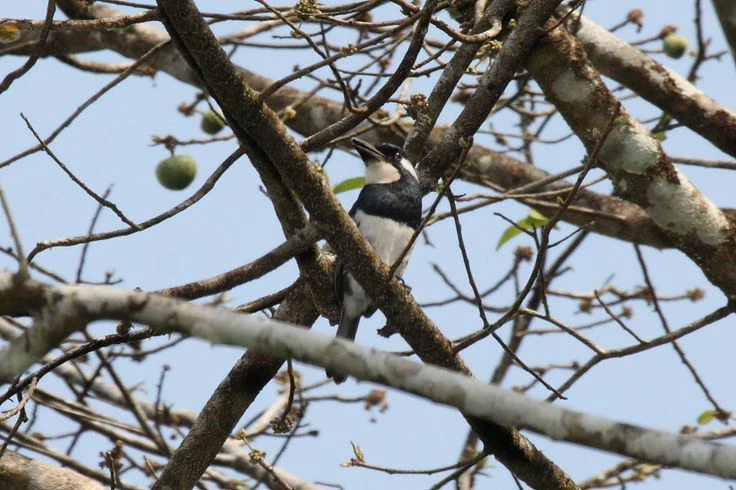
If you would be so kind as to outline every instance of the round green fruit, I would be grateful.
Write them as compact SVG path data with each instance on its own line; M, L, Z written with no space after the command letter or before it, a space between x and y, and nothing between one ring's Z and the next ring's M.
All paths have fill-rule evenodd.
M688 46L688 42L687 38L681 35L672 33L667 35L663 40L663 51L669 56L673 58L679 58L683 56Z
M223 129L225 125L222 116L212 111L208 111L202 115L201 125L201 129L206 133L211 135L215 135Z
M163 187L172 190L182 190L189 186L196 176L197 167L196 162L192 157L185 155L178 155L162 160L158 165L156 169L156 177Z

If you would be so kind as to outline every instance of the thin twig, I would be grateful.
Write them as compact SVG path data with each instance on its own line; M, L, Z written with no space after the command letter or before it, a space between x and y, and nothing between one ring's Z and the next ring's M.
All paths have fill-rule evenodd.
M430 490L438 490L448 483L455 480L469 468L475 465L488 455L485 451L480 453L472 460L464 463L465 464L457 463L462 465L458 469L430 487Z
M460 468L464 470L468 467L476 464L488 455L486 453L482 452L469 460L463 461L440 467L427 469L404 469L385 467L369 464L354 458L346 465L352 467L357 467L374 470L393 475L394 474L421 475L421 474L428 475L456 469Z
M588 172L596 161L599 152L608 136L612 130L620 112L621 102L617 102L607 125L598 141L590 153L572 189L548 222L544 225L537 255L531 274L525 285L509 310L496 321L490 328L468 337L454 347L459 351L484 338L502 326L515 315L536 281L544 260L549 241L549 236L553 228L576 197Z
M100 196L93 191L74 175L62 161L55 155L44 141L40 137L24 114L22 112L20 115L33 135L39 143L43 149L62 170L68 175L70 179L80 187L90 196L94 199L101 205L110 209L127 225L134 228L140 228L137 224L128 219L119 209L115 204Z
M24 280L30 277L28 266L28 261L25 256L19 234L11 211L3 190L1 185L0 188L0 201L7 220L14 243L16 249L17 259L19 263L19 268L18 275L20 279Z
M481 294L474 279L471 266L470 261L464 241L461 224L457 212L457 208L454 197L451 190L450 185L445 183L444 188L444 194L447 198L453 218L458 244L460 250L466 274L473 293L480 317L483 323L483 328L489 328L489 323L483 305Z
M32 53L23 65L19 68L6 75L0 85L0 95L11 86L14 81L18 79L30 70L35 64L41 55L46 45L51 29L56 8L56 0L48 0L47 5L46 14L40 34Z
M659 318L663 328L667 334L671 334L672 332L661 308L655 292L651 278L649 274L647 266L639 246L634 244L636 254L644 279L646 286L650 293L650 297L655 311ZM692 375L696 383L701 389L716 411L720 414L727 413L718 403L712 395L699 375L687 358L684 352L677 342L674 340L670 343L683 363Z
M0 421L3 421L17 413L18 417L13 427L9 432L8 435L0 448L0 459L5 452L9 444L20 427L22 423L27 422L28 420L25 410L25 406L31 398L36 387L37 379L33 378L25 394L18 393L19 404L15 408L8 411L8 416L3 416Z
M289 393L286 405L285 405L280 421L283 426L286 422L286 419L291 411L293 406L295 392L296 390L296 381L293 372L293 364L291 359L287 359L287 372L289 380Z
M109 232L70 237L39 242L28 255L29 262L40 252L53 247L78 245L83 243L108 239L132 234L147 229L164 221L187 209L199 201L211 190L222 175L245 153L240 146L213 172L207 180L192 196L170 209L133 227L125 228Z
M596 299L603 308L610 318L616 322L624 330L640 343L646 343L636 333L627 326L625 324L619 317L613 313L605 302L601 298L598 290L595 290L594 293Z
M83 270L87 254L89 248L90 242L87 242L83 245L77 270L75 282L80 284ZM88 229L88 235L91 235L93 232L102 210L104 208L101 203L97 208L93 216ZM112 184L105 192L102 196L102 199L106 199L110 194L112 190Z
M161 50L168 45L171 41L167 40L156 45L150 49L142 56L132 63L129 67L85 101L43 141L47 146L85 110L111 89L120 83ZM43 149L41 145L37 145L15 155L0 163L0 169L13 163L27 156L35 153Z
M730 303L723 306L699 319L692 322L673 332L658 337L644 343L618 349L606 350L594 356L589 360L557 389L563 393L567 390L578 380L593 367L604 360L614 358L622 358L670 343L727 317L736 311L736 304ZM546 400L550 402L556 400L556 395L552 394Z
M420 225L415 231L407 245L397 259L392 265L389 271L389 279L393 276L406 256L412 248L416 240L432 217L447 188L455 179L459 173L468 152L472 146L472 140L464 146L462 153L458 158L457 163L451 174L444 183L442 188L438 190L437 195Z
M15 415L24 409L25 406L32 396L34 391L35 391L38 379L37 377L32 377L28 385L28 388L25 393L21 395L19 394L20 399L18 405L17 405L11 409L4 411L0 414L0 423L1 423ZM0 450L0 458L2 454Z
M34 378L39 379L63 364L106 346L143 340L155 336L165 335L165 333L158 333L152 330L147 329L125 334L114 334L90 341L65 352L61 355L51 361L45 362L43 366L38 369L16 383L0 396L0 404L2 404L20 390L30 385Z

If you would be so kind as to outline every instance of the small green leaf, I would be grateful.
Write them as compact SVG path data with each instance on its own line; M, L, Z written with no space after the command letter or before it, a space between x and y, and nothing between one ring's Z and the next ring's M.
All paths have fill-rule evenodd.
M336 194L347 191L360 188L364 186L365 179L361 176L362 177L357 177L349 178L337 184L333 188L333 192Z
M518 235L521 231L517 227L513 226L509 226L503 233L500 238L497 244L496 250L497 250L508 241Z
M501 236L497 244L496 250L500 249L501 246L511 239L520 234L522 230L530 230L533 228L538 228L543 226L550 221L549 219L534 209L530 209L527 217L524 218L516 222L516 226L511 226L506 229Z
M697 419L697 423L700 425L705 425L712 421L715 417L716 415L716 411L714 410L706 410L699 415Z
M659 141L663 141L667 138L665 133L661 131L659 132L653 133L653 135L652 135L655 139Z
M508 241L520 234L522 230L528 230L532 228L532 224L528 218L524 218L516 222L516 226L510 226L504 231L499 240L497 244L496 250L497 250Z
M534 209L530 209L528 216L528 219L533 226L538 227L543 226L549 222L549 218L543 215Z

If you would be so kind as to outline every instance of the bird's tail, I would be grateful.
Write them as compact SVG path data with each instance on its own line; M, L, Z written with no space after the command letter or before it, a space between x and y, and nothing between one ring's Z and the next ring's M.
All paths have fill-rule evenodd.
M357 332L358 325L360 321L360 316L351 319L348 315L343 312L340 319L337 330L336 337L340 337L354 342Z
M360 316L351 319L343 310L339 323L336 335L336 337L342 338L350 341L354 341L357 333L358 325L360 321ZM332 378L335 383L340 384L346 380L346 376L336 374L327 369L326 372L327 377Z

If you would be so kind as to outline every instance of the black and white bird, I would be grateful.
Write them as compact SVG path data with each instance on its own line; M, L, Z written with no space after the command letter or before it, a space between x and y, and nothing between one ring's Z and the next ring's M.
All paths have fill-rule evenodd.
M349 213L362 233L381 259L391 267L409 243L414 232L420 226L422 207L422 193L415 169L410 161L404 157L399 147L386 143L375 146L354 137L351 142L365 163L365 184ZM360 285L338 259L336 266L335 284L337 296L341 301L341 313L336 336L352 341L355 339L361 316L369 317L377 310ZM401 277L406 267L409 256L407 252L396 271L397 277ZM346 378L328 371L326 375L341 384Z

